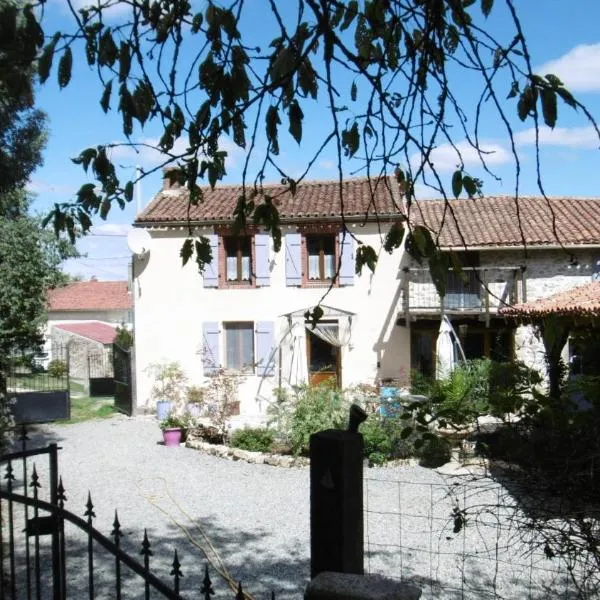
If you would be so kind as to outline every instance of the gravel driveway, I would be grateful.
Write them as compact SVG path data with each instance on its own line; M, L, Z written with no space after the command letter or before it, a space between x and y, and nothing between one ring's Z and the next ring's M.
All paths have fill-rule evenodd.
M30 446L56 441L61 447L59 463L70 511L83 516L89 490L94 503L95 527L108 536L112 530L115 508L124 534L122 546L138 557L145 527L152 545L154 571L167 581L174 549L178 549L183 571L182 590L189 598L198 598L206 558L202 548L215 560L206 540L210 540L236 581L240 579L257 600L269 598L273 590L278 600L300 600L309 577L309 470L234 462L182 447L165 448L155 419L118 417L72 425L43 426L31 438ZM532 586L534 559L520 560L526 564L518 571L514 559L524 551L494 525L502 516L497 507L490 526L468 514L467 525L455 536L451 516L454 505L466 510L468 503L498 505L498 486L491 480L477 481L457 489L453 484L460 479L415 466L365 470L365 566L367 570L419 582L424 590L423 598L450 599L501 597L549 598L544 583L555 591L561 578L560 566L543 563L541 586ZM234 598L212 567L212 574L217 600ZM73 550L69 560L85 560L85 546ZM81 577L85 579L85 562L81 563Z

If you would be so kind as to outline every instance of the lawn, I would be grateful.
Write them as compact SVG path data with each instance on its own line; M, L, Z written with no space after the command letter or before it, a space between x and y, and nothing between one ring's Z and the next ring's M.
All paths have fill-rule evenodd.
M77 423L94 419L102 419L110 417L116 413L114 406L114 398L110 397L88 398L90 397L71 397L71 417L69 420L57 422L56 424L70 424Z

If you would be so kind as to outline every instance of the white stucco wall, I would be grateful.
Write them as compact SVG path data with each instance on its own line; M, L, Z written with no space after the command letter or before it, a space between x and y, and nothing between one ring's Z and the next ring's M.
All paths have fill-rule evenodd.
M342 349L342 383L344 387L362 383L372 383L380 377L401 378L406 372L410 359L408 330L396 325L396 307L399 296L399 267L401 256L399 250L391 255L381 250L375 275L365 268L361 276L356 276L353 286L333 288L324 299L325 288L311 288L287 287L285 273L285 247L277 254L271 250L271 277L269 286L255 289L209 289L203 287L202 278L192 262L182 269L179 253L185 232L169 230L152 230L153 243L149 255L135 260L133 294L135 305L137 403L139 407L154 408L150 398L151 381L146 370L150 363L165 360L179 360L191 382L200 384L204 381L202 363L203 322L214 321L275 321L275 337L280 340L287 328L287 319L280 317L289 312L311 308L321 301L328 306L356 313L352 320L352 342ZM260 419L279 379L277 365L274 375L263 380L258 401L256 395L261 377L248 376L240 387L242 421L250 422ZM349 226L359 240L380 250L383 239L376 225ZM283 233L294 232L295 228L284 228ZM206 228L199 233L212 232Z
M92 321L101 321L115 325L119 325L123 323L128 324L132 323L132 310L110 310L105 311L48 311L48 327L50 328L55 325L67 322L72 323Z

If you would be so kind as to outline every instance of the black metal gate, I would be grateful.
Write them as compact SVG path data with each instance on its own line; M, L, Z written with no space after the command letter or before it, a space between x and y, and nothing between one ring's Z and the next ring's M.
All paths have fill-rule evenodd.
M115 408L119 411L131 416L133 412L132 375L131 352L129 349L125 349L113 343L113 359Z
M146 531L140 540L142 563L121 548L121 539L124 535L116 512L110 536L104 535L93 526L94 506L89 494L83 519L65 508L67 497L58 469L58 447L55 443L43 448L27 450L25 445L26 435L23 429L22 444L24 450L1 456L0 461L5 469L0 482L0 598L13 600L36 599L96 598L100 590L119 600L123 598L158 597L174 600L184 600L181 589L182 565L176 549L170 567L162 578L151 570L152 545ZM199 590L188 590L186 598L210 598L214 593L206 565ZM237 587L236 600L247 600L240 582Z

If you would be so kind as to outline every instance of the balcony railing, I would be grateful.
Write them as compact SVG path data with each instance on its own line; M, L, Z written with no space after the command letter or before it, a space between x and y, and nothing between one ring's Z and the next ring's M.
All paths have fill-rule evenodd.
M447 291L443 301L438 293L427 268L412 268L404 270L402 309L405 314L434 314L441 313L494 314L503 306L521 301L525 297L523 272L521 267L464 267L462 273L457 273L452 270L448 271Z

